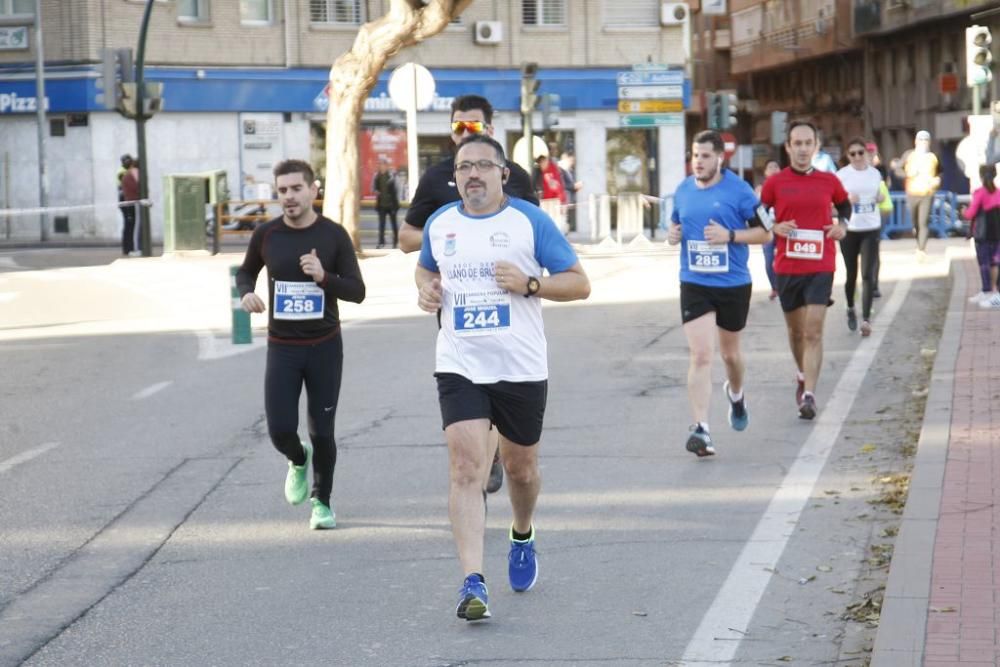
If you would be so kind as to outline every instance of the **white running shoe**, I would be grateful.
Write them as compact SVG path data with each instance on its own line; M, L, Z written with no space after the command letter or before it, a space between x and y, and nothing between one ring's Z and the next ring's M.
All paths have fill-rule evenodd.
M990 297L979 302L979 307L982 309L1000 309L1000 293L993 293Z
M993 293L987 292L982 292L982 291L968 298L968 302L977 304L981 301L988 300Z

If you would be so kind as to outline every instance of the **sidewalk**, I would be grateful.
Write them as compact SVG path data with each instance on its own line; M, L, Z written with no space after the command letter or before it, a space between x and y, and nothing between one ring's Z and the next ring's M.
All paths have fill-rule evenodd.
M1000 312L980 309L966 300L981 287L976 261L964 257L952 263L953 286L947 317L937 354L905 512L894 553L871 664L875 667L993 667L1000 664L1000 489Z

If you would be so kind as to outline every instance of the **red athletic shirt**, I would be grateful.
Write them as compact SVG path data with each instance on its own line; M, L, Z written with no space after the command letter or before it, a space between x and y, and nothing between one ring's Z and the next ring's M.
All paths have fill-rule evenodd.
M805 173L786 168L765 180L761 194L761 203L774 209L775 222L795 221L798 229L803 231L799 238L775 236L775 252L774 269L777 274L804 274L834 272L836 264L836 242L822 234L815 234L832 223L832 206L847 200L849 196L836 175L813 169Z

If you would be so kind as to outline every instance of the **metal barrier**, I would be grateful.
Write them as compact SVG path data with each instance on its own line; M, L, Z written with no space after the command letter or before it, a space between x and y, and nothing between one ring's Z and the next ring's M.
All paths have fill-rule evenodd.
M597 241L612 237L612 211L614 207L614 240L620 244L645 234L647 212L650 212L650 236L655 237L656 228L666 229L664 221L669 214L668 203L672 202L673 196L655 197L638 192L624 192L617 195L601 194L590 194L588 200L590 227L590 241ZM658 210L646 211L656 206Z
M965 224L958 214L959 206L959 196L950 191L937 191L933 198L928 224L930 232L939 238L944 238L950 234L964 234ZM904 233L913 231L913 225L907 205L905 192L893 191L889 193L893 203L893 211L882 228L882 238L887 239L893 234Z

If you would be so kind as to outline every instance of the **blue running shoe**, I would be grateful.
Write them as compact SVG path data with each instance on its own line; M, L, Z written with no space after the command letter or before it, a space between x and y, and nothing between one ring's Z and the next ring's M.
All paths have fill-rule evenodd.
M510 539L511 545L509 553L509 580L512 590L516 592L524 592L530 590L537 581L538 573L538 564L534 546L535 540L535 531L532 525L530 538L524 541L514 540L513 535L513 526L510 530Z
M491 616L488 607L488 592L485 583L481 581L478 575L472 574L465 578L460 592L460 596L456 611L457 617L469 621L481 620Z
M737 431L742 431L747 428L749 421L749 417L744 396L737 401L730 400L730 405L728 415L729 422L732 428ZM727 400L730 396L730 385L727 380L724 384L724 390Z

